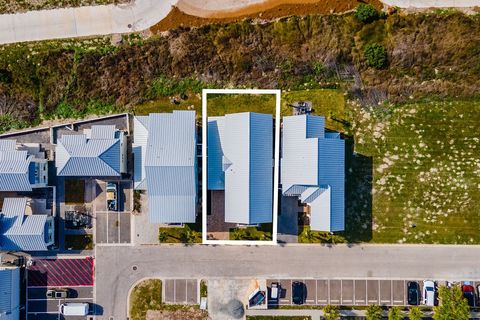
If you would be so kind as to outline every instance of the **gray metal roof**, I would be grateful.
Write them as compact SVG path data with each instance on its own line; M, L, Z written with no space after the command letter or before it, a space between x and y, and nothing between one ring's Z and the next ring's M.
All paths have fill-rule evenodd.
M62 176L121 176L120 161L121 156L119 132L114 126L92 126L89 139L86 134L64 134L58 141L55 158L57 170L57 175Z
M31 191L32 189L29 177L30 164L33 158L34 157L28 155L27 151L21 150L23 151L16 150L16 140L0 140L0 191Z
M197 190L196 151L196 134L195 111L173 111L173 113L151 114L147 117L136 117L134 124L134 141L135 181L138 189L147 188L150 223L194 223L196 216Z
M209 117L207 133L208 144L207 153L208 160L207 165L207 182L209 190L225 190L225 221L234 223L249 224L267 223L272 222L273 190L273 122L272 114L244 113L228 114L222 117Z
M283 119L281 177L282 189L284 196L298 196L300 200L311 205L311 229L321 231L340 231L344 230L345 175L344 170L345 161L344 157L345 149L344 141L338 133L325 133L323 117L308 115L290 116Z
M5 198L0 216L0 248L3 250L26 251L44 251L48 250L45 239L46 225L48 217L47 215L25 215L27 200L26 198Z
M20 300L20 268L4 268L0 267L0 320L19 320Z

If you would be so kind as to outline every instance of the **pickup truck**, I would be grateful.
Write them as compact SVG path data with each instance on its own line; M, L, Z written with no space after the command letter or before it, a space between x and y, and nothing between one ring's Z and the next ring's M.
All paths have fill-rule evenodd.
M107 208L107 210L112 211L116 211L118 210L118 206L117 201L118 203L118 192L117 183L112 182L108 182L106 188Z

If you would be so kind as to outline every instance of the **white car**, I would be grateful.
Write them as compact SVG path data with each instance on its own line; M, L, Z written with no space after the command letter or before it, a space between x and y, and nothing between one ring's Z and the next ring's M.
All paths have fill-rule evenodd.
M424 280L423 283L423 304L427 306L434 306L435 304L435 284L433 281L429 280Z

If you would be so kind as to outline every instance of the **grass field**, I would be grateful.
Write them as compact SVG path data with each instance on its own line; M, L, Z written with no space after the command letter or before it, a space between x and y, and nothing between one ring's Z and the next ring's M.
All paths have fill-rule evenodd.
M480 244L480 150L480 133L477 128L480 121L480 100L464 100L424 101L396 106L368 108L363 108L346 102L342 94L333 90L311 90L285 93L283 103L301 99L313 101L315 114L326 116L326 127L344 132L346 139L346 231L332 241L341 242L341 237L350 242L400 243L447 243ZM300 228L300 242L332 242L326 234L311 232L306 228Z

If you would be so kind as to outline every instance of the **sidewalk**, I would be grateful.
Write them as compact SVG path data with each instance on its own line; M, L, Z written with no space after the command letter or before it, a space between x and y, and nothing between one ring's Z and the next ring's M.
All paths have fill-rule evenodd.
M166 17L177 0L137 0L132 4L114 6L116 5L86 6L82 7L46 10L21 13L0 15L0 44L52 39L81 37L119 33L125 33L144 30Z

